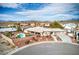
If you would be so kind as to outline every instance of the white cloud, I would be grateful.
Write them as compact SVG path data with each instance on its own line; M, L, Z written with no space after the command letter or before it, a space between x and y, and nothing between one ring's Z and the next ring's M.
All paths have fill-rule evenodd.
M12 18L13 16L5 14L0 14L0 18L3 17L7 17Z
M67 20L75 18L77 18L79 17L72 14L69 14L69 11L73 11L74 9L72 5L70 4L49 4L49 5L41 9L37 10L28 10L24 9L24 10L20 12L16 12L15 15L4 15L4 18L7 19L11 20L12 19L21 21L19 20L42 20L40 21L47 20L51 21L58 20ZM0 15L0 17L1 17L1 16Z
M49 4L49 5L39 10L28 10L27 12L27 10L20 12L16 12L16 14L20 15L24 15L25 16L30 18L28 19L34 19L41 20L39 19L43 20L41 19L45 20L47 19L50 20L66 20L74 18L77 18L77 16L70 14L69 15L69 11L70 11L74 10L72 5L70 4Z
M52 19L57 20L69 20L74 18L78 18L78 16L67 14L57 14L53 16L52 15Z
M0 20L6 21L10 21L17 20L17 18L13 15L4 14L0 14Z
M1 3L0 5L4 7L12 8L16 8L20 5L19 4L15 3Z
M11 14L0 14L0 21L20 21L29 20L30 18L31 17L17 15Z
M24 15L29 16L34 16L34 15L36 16L39 15L37 16L42 15L52 15L59 14L68 13L68 11L74 10L72 8L74 7L69 4L64 5L66 4L49 4L49 5L39 10L28 10L27 12L27 10L20 12L16 12L16 14Z

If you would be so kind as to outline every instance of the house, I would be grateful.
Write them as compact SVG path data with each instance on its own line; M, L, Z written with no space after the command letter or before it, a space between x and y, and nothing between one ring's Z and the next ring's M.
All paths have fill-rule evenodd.
M45 26L48 27L50 26L50 23L45 23Z
M79 30L76 30L75 33L75 37L78 43L79 41Z
M77 25L74 23L66 23L68 24L64 24L64 29L68 32L74 32L75 28L76 30Z
M63 29L55 28L53 29L53 28L45 28L45 27L32 27L32 28L28 28L23 31L26 32L28 31L28 32L34 32L34 33L38 33L42 35L44 34L48 35L49 34L50 35L52 32L54 34L58 33L58 32L60 33L61 32L62 33L62 32L66 32ZM50 34L49 33L50 33Z

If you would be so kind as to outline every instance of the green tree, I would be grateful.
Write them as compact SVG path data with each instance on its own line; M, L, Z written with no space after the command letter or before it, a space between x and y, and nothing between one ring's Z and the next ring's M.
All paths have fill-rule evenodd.
M11 37L12 36L12 32L5 32L4 35L8 36L6 37Z
M50 24L50 28L59 28L63 29L64 27L58 22L56 21Z
M22 31L21 28L21 26L19 22L17 25L17 31Z

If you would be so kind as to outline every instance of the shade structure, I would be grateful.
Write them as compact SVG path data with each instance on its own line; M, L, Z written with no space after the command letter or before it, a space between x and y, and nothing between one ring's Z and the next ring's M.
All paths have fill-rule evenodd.
M15 28L0 28L0 32L8 32L17 31L17 29Z
M23 33L21 33L16 36L19 38L24 38L25 36L25 34Z
M17 50L10 53L8 54L17 55L78 55L79 53L79 45L72 44L68 43L60 43L54 42L56 43L49 42L46 42L38 44L34 44L27 46L23 47Z

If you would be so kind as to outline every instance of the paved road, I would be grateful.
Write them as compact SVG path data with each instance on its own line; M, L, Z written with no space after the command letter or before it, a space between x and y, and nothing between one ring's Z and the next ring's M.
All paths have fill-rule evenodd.
M39 44L27 47L21 50L14 53L12 54L15 55L79 55L79 45L75 45L66 43L42 43L40 44Z

